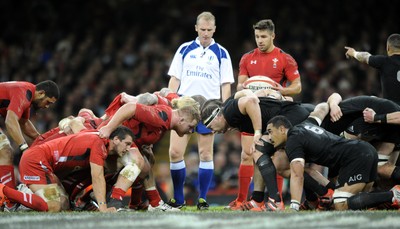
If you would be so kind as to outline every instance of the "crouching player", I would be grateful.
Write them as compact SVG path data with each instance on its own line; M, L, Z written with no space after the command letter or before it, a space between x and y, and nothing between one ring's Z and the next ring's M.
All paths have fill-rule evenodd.
M106 184L104 176L104 162L108 155L117 155L121 157L131 150L138 150L132 147L134 136L130 129L121 126L115 129L110 135L109 139L101 139L97 131L87 131L53 140L34 147L29 148L22 156L19 168L22 182L35 194L31 194L18 191L0 184L0 205L7 201L11 201L19 203L29 208L39 211L47 211L56 212L69 209L69 204L68 197L60 181L64 177L75 171L90 168L93 186L94 195L101 212L115 212L116 208L108 208L106 201Z

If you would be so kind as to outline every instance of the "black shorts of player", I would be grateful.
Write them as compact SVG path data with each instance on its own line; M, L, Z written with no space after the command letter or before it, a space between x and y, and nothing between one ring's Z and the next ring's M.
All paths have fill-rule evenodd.
M357 183L367 183L375 181L377 177L377 170L378 156L376 151L374 147L368 143L363 141L359 141L355 140L358 144L349 144L346 148L347 151L354 151L358 153L349 153L342 159L343 161L340 166L338 179L339 187L345 186L346 182L349 186Z
M371 124L364 122L363 116L353 121L350 127L346 129L346 132L353 135L360 136L361 139L365 141L371 141L388 142L398 144L400 143L400 126L396 125L380 124Z

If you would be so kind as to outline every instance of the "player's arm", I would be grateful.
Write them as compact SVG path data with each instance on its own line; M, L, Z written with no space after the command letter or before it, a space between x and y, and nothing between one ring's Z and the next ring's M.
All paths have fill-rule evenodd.
M249 77L246 75L239 75L238 78L237 91L239 91L245 89L243 86L243 84Z
M231 95L231 84L229 83L223 83L221 86L221 96L222 102L226 101Z
M373 109L369 108L365 108L363 112L364 121L370 123L379 123L396 124L400 124L400 113L399 111L385 114L376 114L376 113Z
M76 133L78 133L83 130L87 129L84 125L85 119L82 117L76 117L72 119L69 124L69 128L70 128L73 134Z
M107 208L106 197L106 184L104 176L104 170L103 166L98 165L94 163L90 162L91 172L93 191L94 195L99 206L99 211L102 212L114 212L117 210L114 208Z
M21 128L17 114L13 111L12 110L8 110L7 113L5 120L5 125L8 133L17 145L21 146L21 145L26 143L22 133Z
M281 94L285 96L293 96L301 93L302 88L301 81L300 77L298 77L292 81L288 87L277 87L273 89L280 91Z
M99 136L103 138L108 138L110 135L112 131L113 131L126 120L133 117L135 115L137 106L136 103L128 103L126 104L125 104L117 110L117 111L112 117L108 124L104 126L99 129Z
M254 143L252 146L252 151L255 151L255 144L262 145L260 139L262 136L262 123L261 110L259 104L259 100L257 96L253 94L254 95L250 96L243 97L238 100L238 104L240 112L245 115L248 115L251 119L254 131Z
M172 91L176 93L178 89L180 84L180 80L174 76L171 76L170 80L169 81L168 88Z
M21 118L19 121L21 128L23 133L32 139L36 139L40 134L35 127L32 122L28 119Z
M348 58L352 57L354 58L360 62L368 64L369 63L369 59L371 55L370 53L366 52L359 52L354 49L355 48L345 46L346 51L347 50L345 54L347 59Z
M300 206L302 196L304 181L304 164L305 162L303 158L297 158L293 160L292 160L290 164L290 168L291 172L290 181L291 202L290 208L298 211Z
M343 115L343 114L340 107L339 108L339 104L342 100L342 98L339 93L334 93L328 98L327 102L329 106L330 112L331 121L334 122L339 120Z

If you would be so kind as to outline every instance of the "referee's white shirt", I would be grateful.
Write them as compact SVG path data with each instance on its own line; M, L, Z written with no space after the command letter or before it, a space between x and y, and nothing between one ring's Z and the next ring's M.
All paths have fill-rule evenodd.
M181 81L177 94L190 96L195 95L202 95L207 99L220 99L221 95L221 85L224 83L234 83L233 73L231 60L227 50L212 39L211 44L205 48L201 46L198 37L196 40L182 44L176 52L167 75L174 76Z

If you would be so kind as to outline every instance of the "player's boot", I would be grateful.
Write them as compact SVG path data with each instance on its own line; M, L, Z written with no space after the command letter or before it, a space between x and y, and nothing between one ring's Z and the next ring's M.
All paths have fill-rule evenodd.
M264 206L264 201L260 202L256 202L256 201L252 199L249 201L245 202L241 205L242 211L254 211L259 212L263 211L262 207Z
M280 211L285 210L285 207L283 202L281 201L282 202L277 202L273 199L269 197L268 196L268 200L266 204L265 203L266 209L266 211Z
M199 210L209 210L209 205L206 201L205 199L201 198L199 198L197 206L198 211Z
M319 201L317 209L320 211L324 211L331 210L331 209L333 202L333 198L334 190L332 189L328 189L328 191L324 196L320 196L319 199Z
M228 204L229 205L223 208L226 209L227 209L235 211L239 211L240 210L241 212L241 204L242 206L243 202L241 202L236 199L234 200Z
M186 206L185 202L182 204L177 204L175 199L172 198L166 203L173 208L181 209L185 207Z
M8 200L3 191L5 186L4 184L0 183L0 207L2 207L4 203L5 204L6 204Z
M317 208L319 202L318 200L314 201L310 201L306 200L300 205L300 209L301 211L314 210Z
M393 193L393 197L392 202L393 202L392 206L398 208L400 205L400 185L398 185L394 186L391 190Z
M163 200L160 200L159 205L154 207L150 205L148 207L148 211L152 212L155 211L160 211L164 212L168 211L171 212L175 212L180 211L180 209L172 207L164 202Z

